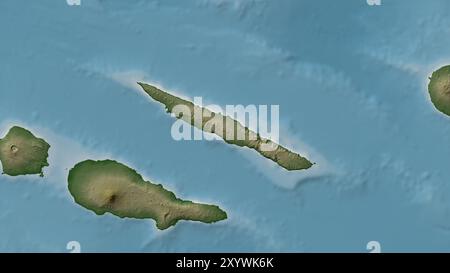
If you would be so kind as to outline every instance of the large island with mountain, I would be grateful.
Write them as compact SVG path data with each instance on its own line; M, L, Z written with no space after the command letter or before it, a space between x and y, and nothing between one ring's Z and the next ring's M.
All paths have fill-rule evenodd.
M199 221L205 223L212 223L227 219L227 215L225 211L214 205L196 203L177 198L174 193L164 189L162 185L152 183L143 179L141 175L129 167L116 161L108 160L99 161L87 160L77 164L74 168L70 170L68 178L68 188L76 203L87 209L92 211L99 215L110 213L122 218L152 219L156 221L157 228L164 230L174 225L180 220Z

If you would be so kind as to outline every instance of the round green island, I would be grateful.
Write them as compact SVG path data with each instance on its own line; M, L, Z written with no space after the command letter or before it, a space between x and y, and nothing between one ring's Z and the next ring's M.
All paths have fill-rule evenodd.
M12 127L4 138L0 140L0 162L2 163L3 173L12 176L36 174L43 176L43 168L49 166L47 159L49 155L48 153L50 146L45 140L34 136L31 132L26 129L16 126Z

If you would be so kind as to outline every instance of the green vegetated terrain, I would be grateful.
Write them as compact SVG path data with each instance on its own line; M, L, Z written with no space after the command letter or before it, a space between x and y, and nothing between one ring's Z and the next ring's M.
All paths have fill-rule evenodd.
M192 113L198 112L203 113L202 119L199 123L194 121L194 115L186 116L174 113L178 119L181 119L195 127L209 133L213 133L223 139L226 143L249 148L254 150L263 156L275 162L280 166L290 171L308 169L314 165L309 160L268 139L263 138L258 134L254 132L237 121L227 116L217 113L212 112L206 108L200 107L189 101L180 98L161 90L154 86L140 82L138 83L147 94L155 100L165 105L167 112L172 113L177 111L176 107L184 106ZM227 130L226 123L231 123L234 130ZM238 134L246 137L242 139L236 138ZM224 125L219 127L220 124Z
M69 191L74 198L76 203L94 212L99 215L110 213L122 218L133 218L142 219L149 218L155 220L157 228L164 230L174 225L180 220L199 221L205 223L212 223L226 219L228 214L216 205L201 204L183 200L176 197L174 193L164 189L162 185L152 183L144 180L141 175L129 167L116 161L108 160L99 161L87 160L77 164L69 173L68 180Z
M31 132L26 129L17 126L13 126L8 132L4 138L0 140L0 159L3 169L3 173L12 176L35 174L43 175L43 168L49 165L47 160L49 153L50 145L43 139L35 137Z
M437 109L441 112L449 116L450 116L450 65L444 66L433 72L429 82L428 89L432 102Z

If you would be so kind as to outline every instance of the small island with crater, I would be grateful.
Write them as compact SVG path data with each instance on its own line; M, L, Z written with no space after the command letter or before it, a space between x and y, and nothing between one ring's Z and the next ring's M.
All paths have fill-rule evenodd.
M215 134L229 144L236 145L240 147L246 147L254 150L264 157L269 159L276 163L280 166L289 171L310 169L314 164L307 159L268 139L263 138L258 134L246 127L236 120L228 116L224 116L220 113L212 112L207 108L198 106L191 102L168 93L152 85L140 82L136 83L154 100L161 103L165 106L167 113L175 113L175 117L205 132ZM194 115L188 116L176 112L176 107L180 106L190 110L187 112L194 113L199 112L203 114L199 123L195 121ZM228 132L226 126L217 126L217 124L232 124L233 129ZM243 139L236 138L240 133L244 136Z
M0 140L0 160L2 164L3 173L12 176L38 174L43 177L43 168L49 166L47 159L49 154L50 145L43 139L35 137L31 132L23 128L14 125L8 132L4 138Z
M430 81L428 85L428 89L431 100L435 107L441 112L449 116L450 116L450 65L447 65L440 68L432 73L431 77L429 79Z
M86 160L75 165L70 171L68 177L68 188L76 203L87 209L92 211L98 215L102 215L106 213L110 213L121 218L151 219L155 220L158 229L163 230L175 225L180 220L199 221L205 223L212 223L227 219L227 215L225 211L214 205L196 203L177 198L174 193L164 189L162 185L152 183L143 179L141 175L129 167L116 161L110 160L95 161L91 160Z

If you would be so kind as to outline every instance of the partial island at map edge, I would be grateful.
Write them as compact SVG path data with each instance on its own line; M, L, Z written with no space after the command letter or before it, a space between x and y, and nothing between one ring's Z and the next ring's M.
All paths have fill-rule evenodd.
M76 203L89 210L93 211L98 215L102 215L108 212L121 218L150 219L155 220L157 228L163 230L175 225L178 221L182 220L199 221L205 223L212 223L227 219L227 215L225 211L214 205L196 203L179 199L171 192L165 189L159 184L157 185L145 180L133 169L121 163L111 160L105 160L99 161L87 160L77 164L70 170L68 178L68 185L69 191L74 198Z
M428 91L432 102L436 109L450 117L450 65L447 65L440 68L432 73L431 77L429 79L430 81L428 85Z
M4 138L0 140L0 160L2 164L3 173L11 176L28 175L37 174L43 177L43 168L49 166L48 159L50 146L44 139L35 137L29 130L18 126L13 126L8 132Z
M314 164L307 159L293 152L282 146L262 137L241 124L241 123L227 116L225 117L218 113L209 112L211 113L210 119L203 117L201 127L196 126L192 115L190 120L183 119L183 116L175 118L181 119L203 131L217 135L223 139L226 143L236 145L240 147L246 147L254 150L263 156L273 161L288 171L310 169ZM176 105L183 105L187 107L194 113L194 107L200 108L203 111L209 111L208 109L195 105L191 102L172 95L152 85L141 82L136 83L153 99L165 105L167 113L171 113ZM229 119L234 122L235 130L242 130L246 132L245 135L248 136L251 134L255 135L256 140L250 140L250 138L246 138L246 140L230 140L225 138L226 132L216 132L213 130L209 131L204 128L206 123L216 115L225 119ZM271 151L267 151L261 148L262 145L276 145L276 149Z

